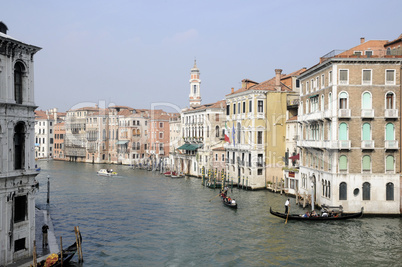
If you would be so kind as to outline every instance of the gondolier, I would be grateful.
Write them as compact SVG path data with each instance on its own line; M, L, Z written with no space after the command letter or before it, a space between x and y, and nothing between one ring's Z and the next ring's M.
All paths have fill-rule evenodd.
M288 212L288 209L290 205L290 201L289 203L290 199L288 198L285 203L285 214L289 213Z
M43 236L42 241L42 247L44 247L48 245L48 229L49 229L48 225L44 224L42 227L42 235L43 233L42 238Z

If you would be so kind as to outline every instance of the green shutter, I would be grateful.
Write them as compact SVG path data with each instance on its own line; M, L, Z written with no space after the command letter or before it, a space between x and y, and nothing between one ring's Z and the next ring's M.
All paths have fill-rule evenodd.
M363 95L363 109L372 109L372 105L371 94L367 92L366 91Z
M347 157L345 155L341 155L343 156L340 156L339 161L339 170L342 171L346 171L347 169Z
M341 123L339 126L339 140L348 140L347 137L347 124L345 123Z
M390 155L386 157L386 170L389 171L393 171L394 169L394 157Z
M395 140L394 135L394 125L392 123L388 123L386 126L386 139L387 141L394 140Z
M363 169L364 171L368 171L370 170L371 160L370 156L366 155L364 157L363 155L362 166L363 164Z
M371 140L371 127L369 123L364 123L363 126L362 140Z

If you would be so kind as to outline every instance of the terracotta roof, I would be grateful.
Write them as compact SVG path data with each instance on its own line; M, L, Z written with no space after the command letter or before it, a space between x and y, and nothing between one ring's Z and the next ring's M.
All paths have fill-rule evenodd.
M337 57L343 57L341 56L351 55L356 51L360 51L373 50L371 51L380 50L384 50L384 45L388 42L385 40L370 40L366 42L365 42L347 50L337 55Z
M216 103L205 104L199 106L191 107L185 111L189 111L204 110L210 108L221 108L221 104L223 109L225 106L226 108L226 100L222 100L215 102Z
M297 76L306 71L307 70L305 67L301 69L293 72L284 76L285 77L281 77L281 79L285 79L291 77Z
M288 121L297 121L298 117L297 115L296 115L292 117L287 120Z
M133 113L129 110L127 109L123 109L119 111L118 114L120 116L127 116L132 114Z
M399 37L394 40L388 42L384 45L385 47L392 44L399 42L402 42L402 33Z

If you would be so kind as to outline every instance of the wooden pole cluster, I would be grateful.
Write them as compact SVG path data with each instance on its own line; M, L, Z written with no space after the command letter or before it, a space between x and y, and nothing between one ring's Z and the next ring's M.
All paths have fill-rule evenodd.
M75 232L77 248L78 258L79 258L79 262L83 262L83 256L82 252L81 241L79 227L77 226L74 227Z
M35 267L37 266L37 262L36 247L36 240L34 240L33 243L33 265L29 265Z

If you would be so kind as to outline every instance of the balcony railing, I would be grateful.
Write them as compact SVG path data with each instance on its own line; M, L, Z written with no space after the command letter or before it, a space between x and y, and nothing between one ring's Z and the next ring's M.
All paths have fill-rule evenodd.
M385 140L385 149L398 149L398 141L396 140Z
M385 118L393 119L398 118L398 109L385 109L385 113L384 114Z
M361 112L361 117L364 118L374 118L374 109L362 109Z
M328 109L329 110L325 110L324 113L324 118L326 119L330 119L332 116L332 110Z
M338 149L346 149L350 150L351 146L351 141L349 140L339 140L338 143Z
M361 143L361 148L364 149L374 149L374 140L362 140Z
M351 110L349 109L339 109L338 112L338 117L341 118L350 118L351 116Z

